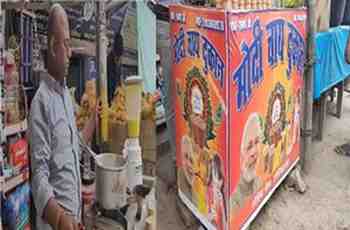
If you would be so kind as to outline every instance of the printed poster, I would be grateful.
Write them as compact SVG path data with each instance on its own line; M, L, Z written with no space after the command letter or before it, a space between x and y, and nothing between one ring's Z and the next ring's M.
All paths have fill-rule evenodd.
M229 105L230 111L229 115L230 175L230 214L230 229L237 229L241 228L280 179L299 158L300 148L300 124L302 104L303 75L306 50L305 38L306 34L306 10L273 10L248 13L228 13L229 42L227 47L230 53L229 64Z
M228 148L227 143L227 117L228 113L226 92L228 91L226 75L227 51L225 45L225 13L211 10L192 8L185 9L181 6L173 6L171 10L170 17L172 21L171 30L173 62L172 75L175 82L176 106L176 138L179 194L186 205L190 206L199 219L212 229L224 229L227 223L228 203L228 165L229 159L227 155Z
M172 76L176 86L173 93L176 99L176 143L179 196L187 206L208 229L240 229L250 222L252 214L257 211L283 177L299 159L301 102L306 45L305 40L306 11L302 9L294 10L277 10L234 13L221 10L198 8L173 5L170 9L172 47L173 61Z

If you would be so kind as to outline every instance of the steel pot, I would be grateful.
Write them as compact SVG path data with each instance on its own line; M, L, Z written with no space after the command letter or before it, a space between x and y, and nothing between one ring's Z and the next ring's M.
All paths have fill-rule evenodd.
M96 163L96 198L99 205L103 208L107 210L118 208L120 208L126 204L128 179L127 181L127 163L126 159L119 155L111 153L104 153L102 154L96 155L95 161Z

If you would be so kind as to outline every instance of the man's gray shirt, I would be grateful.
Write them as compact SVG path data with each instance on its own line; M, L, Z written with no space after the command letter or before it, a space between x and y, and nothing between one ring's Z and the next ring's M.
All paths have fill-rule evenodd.
M39 88L31 104L29 123L29 135L32 178L32 191L37 214L37 230L51 230L51 227L42 219L44 210L50 198L55 198L60 205L75 216L77 220L80 220L81 212L81 186L79 160L80 151L78 133L75 122L73 103L68 88L57 81L47 74L42 80Z

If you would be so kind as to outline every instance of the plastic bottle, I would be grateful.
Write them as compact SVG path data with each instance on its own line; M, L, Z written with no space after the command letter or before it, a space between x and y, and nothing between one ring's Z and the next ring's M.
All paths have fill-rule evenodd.
M232 0L232 8L235 10L239 9L239 0Z
M131 138L133 139L128 139L128 143L126 146L126 150L128 162L127 170L128 180L128 187L131 192L132 190L136 185L143 184L143 175L142 154L141 149L138 138Z
M251 9L257 9L257 0L251 0Z
M245 7L245 9L249 9L248 10L252 9L252 0L246 0Z
M245 9L245 2L247 1L243 0L239 0L239 6L238 7L240 10Z

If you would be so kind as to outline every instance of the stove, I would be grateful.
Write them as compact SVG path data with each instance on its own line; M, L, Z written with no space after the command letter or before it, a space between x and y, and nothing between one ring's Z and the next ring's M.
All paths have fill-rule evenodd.
M84 216L84 220L85 226L87 230L120 230L127 230L127 221L122 210L118 209L110 210L105 210L101 208L99 208L97 204L93 206L93 208Z
M106 218L101 216L97 218L94 228L96 230L126 230L126 228L121 224L109 218Z

